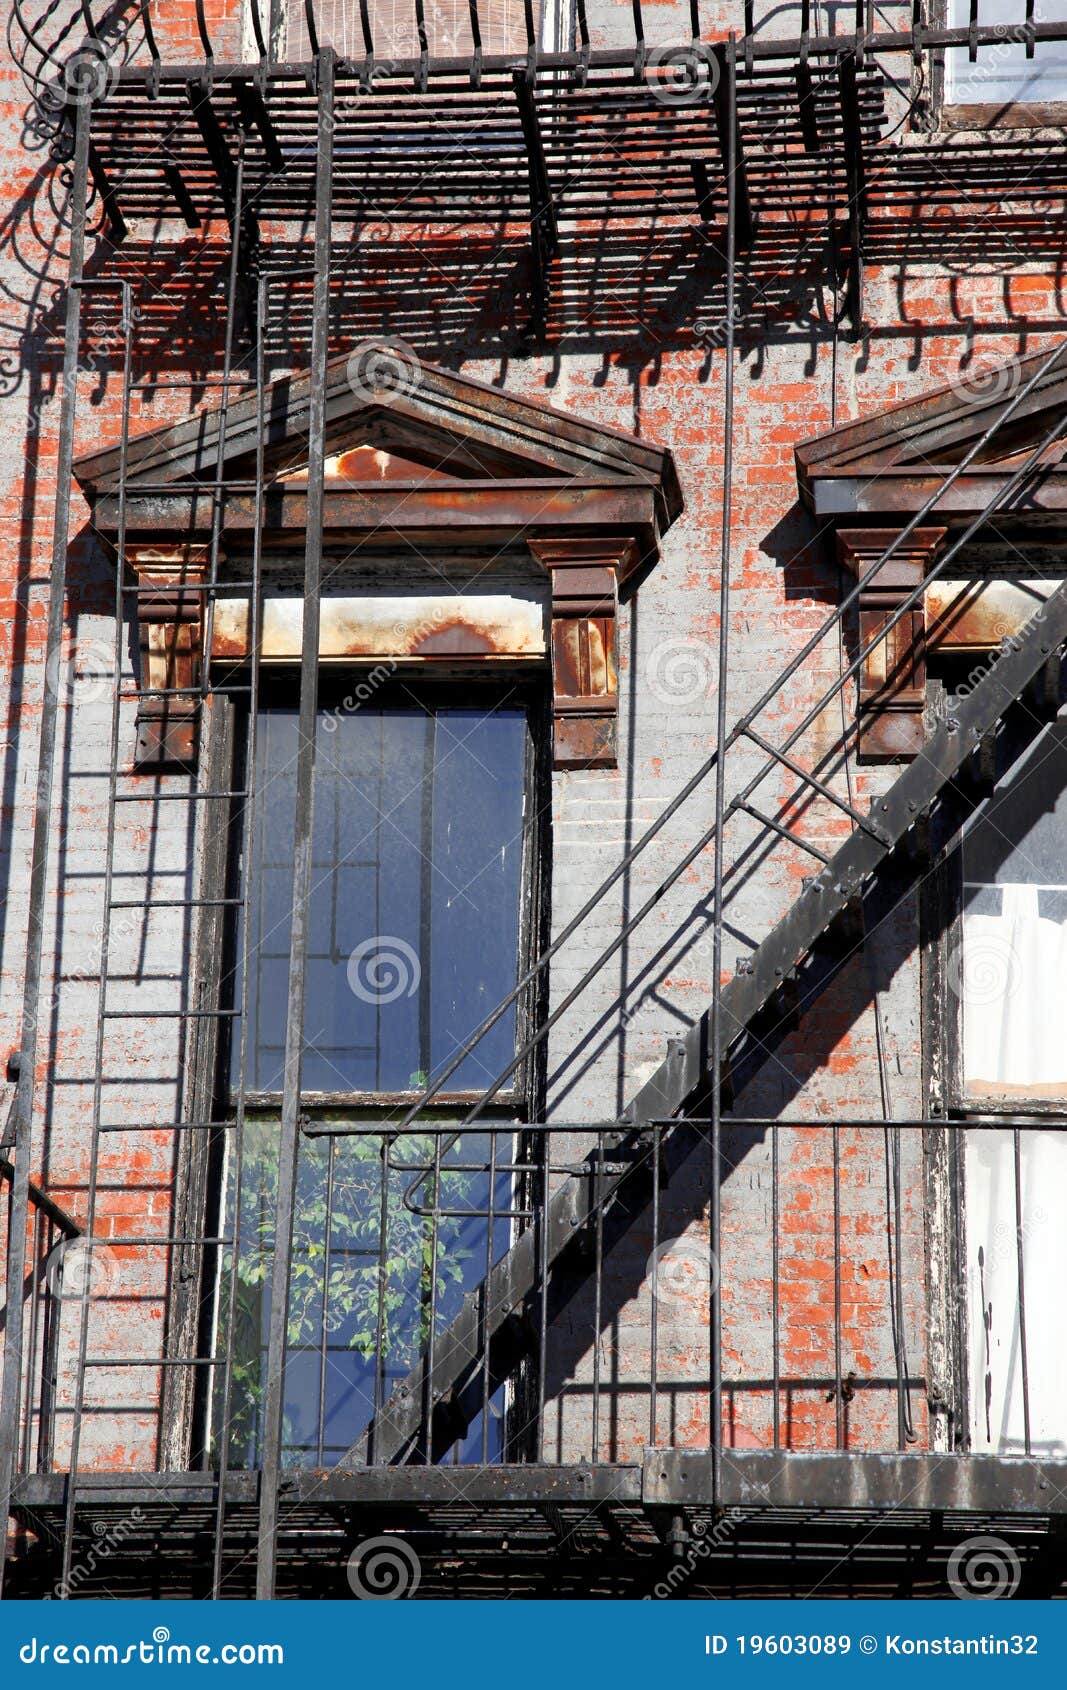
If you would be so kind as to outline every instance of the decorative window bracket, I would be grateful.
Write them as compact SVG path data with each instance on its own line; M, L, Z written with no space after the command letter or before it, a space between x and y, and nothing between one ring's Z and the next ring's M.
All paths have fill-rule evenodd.
M922 582L945 538L945 527L916 528L905 543L861 591L859 599L859 636L862 649L877 640L859 671L858 728L858 753L866 759L884 761L912 757L922 749L926 675L925 609L922 597L878 640L878 636L893 615ZM897 530L883 528L838 529L837 539L840 562L858 578L867 573L892 543Z
M209 566L208 547L199 545L167 546L129 544L126 558L136 578L140 669L134 766L142 770L185 768L195 766L200 700L203 601Z
M553 734L552 767L562 769L617 768L618 685L617 680L617 615L619 582L633 569L639 555L633 538L547 538L530 539L530 550L551 576L551 648Z

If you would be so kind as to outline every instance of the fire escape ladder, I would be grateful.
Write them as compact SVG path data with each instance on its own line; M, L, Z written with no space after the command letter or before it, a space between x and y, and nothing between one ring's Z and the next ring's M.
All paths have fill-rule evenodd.
M713 1097L714 1016L720 1016L723 1083L749 1034L759 1048L816 997L850 949L846 914L868 898L893 908L928 864L919 836L924 822L937 817L941 849L987 792L991 746L1000 776L1018 760L1060 705L1063 649L1067 641L1067 581L1054 591L1020 634L1012 638L881 798L864 817L742 721L730 738L745 736L848 813L855 826L775 926L683 1038L671 1039L668 1055L610 1128L589 1127L599 1143L579 1172L570 1172L544 1205L540 1216L465 1299L459 1315L437 1339L432 1357L422 1356L340 1463L341 1468L440 1458L465 1432L483 1399L486 1350L492 1379L501 1383L522 1359L536 1353L538 1320L563 1308L592 1270L584 1245L591 1223L605 1223L604 1248L647 1203L653 1167L660 1158L679 1165L690 1148L695 1125L683 1118ZM979 527L1023 484L1063 424L1060 420L934 567L940 571ZM726 808L751 814L748 790ZM821 952L829 953L830 969L818 969ZM800 837L776 826L799 846Z

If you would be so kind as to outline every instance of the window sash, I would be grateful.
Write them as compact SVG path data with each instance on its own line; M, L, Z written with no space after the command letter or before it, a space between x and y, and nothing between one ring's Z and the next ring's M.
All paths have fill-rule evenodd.
M946 107L998 108L1067 102L1067 42L1038 42L1033 57L1027 60L1024 39L1026 0L978 0L978 27L1004 27L1004 39L991 46L981 46L974 64L965 49L955 48L945 51L944 94ZM1035 0L1034 22L1047 24L1067 21L1067 0ZM970 24L970 0L948 0L948 27L961 30Z
M367 861L353 860L363 849L359 839L338 841L339 872L332 872L323 852L323 836L335 826L353 790L344 770L337 776L337 750L345 717L330 715L331 690L322 691L316 781L316 876L320 883L309 935L309 991L305 1023L309 1044L302 1085L306 1100L387 1103L417 1095L526 971L539 945L542 758L536 753L536 726L543 709L536 687L452 685L407 687L385 698L387 723L395 706L407 723L448 723L447 757L462 767L440 815L418 795L397 817L371 801L364 814ZM287 989L292 858L282 836L291 823L295 794L273 790L267 830L255 825L250 874L259 874L266 850L270 882L251 897L252 947L257 948L260 926L271 923L270 955L258 955L249 993L249 1029L244 1094L250 1105L269 1104L280 1096ZM458 1101L478 1099L512 1057L532 1008L523 995L446 1083L442 1096ZM440 839L469 814L472 819L471 862L454 849L439 874L432 841L414 837L425 826ZM508 763L513 752L518 762L507 774L510 815L494 819L490 812L496 796L486 761L494 753ZM496 753L464 744L457 724L482 721L504 729ZM535 1065L525 1064L497 1094L500 1104L524 1112ZM234 923L228 1001L241 1007L241 911ZM485 837L497 825L507 862L486 864ZM229 1068L231 1093L238 1091L240 1039L234 1026ZM346 1043L352 1031L376 1050L350 1056ZM483 785L481 817L466 777L472 772ZM421 918L430 936L428 965L414 927ZM395 1050L410 1043L415 1057L400 1070ZM390 858L400 861L404 885L390 882ZM480 870L469 889L458 884L472 864ZM269 1068L270 1027L275 1022L274 1069ZM341 884L353 876L361 880L354 896ZM335 1049L330 1018L346 1037ZM242 876L237 870L232 892L243 900ZM384 886L385 906L369 906ZM279 688L286 688L286 676L275 671Z

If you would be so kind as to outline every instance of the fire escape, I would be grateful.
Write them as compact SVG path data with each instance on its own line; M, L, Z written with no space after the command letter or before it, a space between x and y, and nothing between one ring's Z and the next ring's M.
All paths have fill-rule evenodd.
M448 1157L477 1139L484 1168L515 1174L514 1237L445 1320L434 1311L417 1361L399 1382L376 1368L374 1412L334 1465L286 1465L283 1400L298 1147L308 1128L298 1059L288 1062L282 1100L272 1305L259 1462L242 1471L219 1444L192 1471L116 1472L78 1459L101 1370L146 1369L145 1358L94 1352L92 1273L76 1297L70 1457L54 1462L55 1289L42 1270L55 1239L40 1228L77 1229L32 1181L33 1081L46 1041L38 1016L58 699L48 691L42 722L20 1075L0 1173L11 1184L7 1285L29 1289L8 1303L0 1489L30 1547L9 1572L14 1590L70 1587L93 1541L110 1533L109 1589L274 1595L329 1579L359 1539L396 1532L418 1549L426 1594L635 1591L633 1567L665 1567L729 1513L732 1543L709 1557L735 1589L789 1586L798 1559L820 1574L866 1543L862 1586L939 1586L954 1541L990 1521L1019 1543L1038 1580L1062 1519L1062 1470L1053 1462L922 1453L912 1443L913 1378L900 1330L899 1263L884 1314L894 1333L898 1452L870 1455L850 1443L842 1328L840 1123L738 1116L732 1104L745 1078L838 974L1060 708L1067 629L1067 584L1056 587L1032 621L866 812L805 754L805 737L991 517L1025 493L1063 433L1059 412L979 512L953 528L950 542L784 739L774 723L777 700L938 508L953 486L1025 418L1067 357L1067 341L1025 366L1021 384L742 718L728 721L734 363L741 271L768 250L817 251L853 332L863 327L865 262L892 252L900 204L947 197L975 172L968 148L895 147L887 136L885 59L979 52L1000 40L990 29L932 29L917 3L910 30L869 35L863 6L850 36L801 36L684 43L668 56L638 35L629 50L594 50L580 0L577 51L443 61L342 58L315 39L308 64L276 63L253 4L259 61L235 66L218 60L199 4L200 61L171 65L158 52L148 0L129 60L55 111L70 176L61 430L48 625L48 672L61 660L79 369L87 313L110 322L123 387L115 582L116 678L130 607L159 588L129 583L124 502L130 407L169 306L187 284L177 269L143 311L124 244L134 223L225 221L231 238L218 380L220 425L207 579L191 589L205 618L225 587L218 565L230 497L265 511L271 492L261 452L238 490L221 476L228 413L238 394L265 405L265 352L280 297L309 324L308 492L300 698L315 720L331 280L346 263L339 227L411 220L460 227L471 214L523 232L525 346L549 346L571 266L605 229L638 227L654 214L698 236L715 265L726 386L717 745L474 1036L483 1037L700 789L714 795L714 818L526 1041L513 1066L528 1058L652 908L711 848L711 978L727 968L724 904L737 838L810 858L811 878L615 1120L523 1124L519 1149L491 1114L509 1068L459 1123L433 1108L447 1072L377 1142L409 1208L437 1232L448 1216ZM726 1138L743 1128L768 1136L775 1179L785 1134L818 1129L830 1164L835 1315L829 1384L836 1446L822 1452L793 1449L779 1406L790 1385L775 1324L769 1366L774 1438L763 1450L724 1445L723 1285L710 1283L707 1447L670 1448L652 1311L643 1461L607 1459L597 1420L606 1386L595 1355L589 1449L568 1461L548 1456L552 1333L575 1304L599 1317L605 1260L644 1215L657 1251L663 1195L700 1156L706 1165L711 1248L721 1239ZM107 1118L101 1075L109 1026L134 1012L110 994L107 928L123 901L114 858L123 805L137 801L120 749L121 685L114 683L97 1058L85 1234L92 1238L108 1137L133 1127ZM1030 144L1006 134L983 148L981 193L991 206L1067 194L1067 137L1047 149L1035 174ZM307 902L314 733L304 733L297 773L295 909ZM524 1446L487 1460L487 1423L502 1390L524 1406L534 1431ZM234 1308L218 1349L168 1355L158 1373L210 1369L230 1402ZM139 1123L152 1132L241 1136L248 1124L241 1094L231 1117ZM127 1246L168 1255L234 1246L205 1232L126 1239ZM157 792L192 812L227 799L202 771ZM827 851L804 834L803 815L815 800L837 813L841 843ZM881 1121L896 1176L902 1135L947 1128L944 1118ZM301 1028L306 979L297 941L289 985L288 1027ZM159 691L204 706L217 682L208 663L199 678ZM778 1183L774 1183L769 1300L780 1307ZM255 606L264 586L259 515L247 589ZM1067 38L1067 26L1030 23L1030 49ZM293 247L271 230L304 221L312 235ZM408 164L415 150L428 171L412 197ZM260 658L254 637L245 685L256 697ZM86 81L99 63L89 14ZM483 1448L457 1465L455 1450L474 1435ZM432 1148L403 1156L405 1133Z

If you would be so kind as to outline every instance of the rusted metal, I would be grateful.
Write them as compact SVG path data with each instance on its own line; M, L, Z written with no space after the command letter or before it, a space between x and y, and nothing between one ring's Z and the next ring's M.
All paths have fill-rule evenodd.
M837 538L838 561L864 583L859 596L859 637L866 654L858 678L858 752L866 759L894 760L915 755L922 748L924 733L923 715L926 693L925 634L922 602L917 602L898 616L899 609L923 581L946 537L945 527L917 527L881 568L876 567L879 558L891 547L899 531L884 528L838 529Z
M586 531L635 537L634 556L645 565L658 555L658 525L654 490L643 483L617 480L562 482L537 479L515 483L434 485L376 484L363 489L326 487L323 504L324 533L339 540L364 535L376 540L379 549L409 536L424 545L454 545L461 535L493 546L541 528L555 532ZM194 540L208 533L213 499L212 491L179 486L146 493L130 490L129 527L132 536L163 539L178 532ZM263 502L263 533L272 541L306 531L308 498L303 488L275 488L266 492ZM222 495L224 532L230 535L249 535L256 525L256 502L251 490L226 488ZM118 500L111 494L98 500L94 513L101 532L112 533L117 518Z
M682 510L682 495L671 454L623 431L592 424L581 418L426 363L405 346L377 340L363 344L355 365L350 355L332 358L326 367L327 456L367 443L432 466L444 466L458 499L466 489L542 482L549 477L640 485L653 495L658 525L666 529ZM131 440L128 485L132 505L142 491L215 478L221 415L215 406L181 422L148 431ZM308 376L279 378L265 389L267 476L281 453L287 458L283 473L291 473L293 442L307 439L312 388ZM224 479L238 481L255 452L258 438L256 397L251 394L229 402L222 462ZM75 464L76 479L91 498L100 499L116 493L119 457L112 448L80 457Z
M931 584L924 596L924 604L927 647L954 650L988 650L997 646L1004 640L1019 636L1039 611L1060 581L1047 577L1040 580L939 580Z
M1067 372L1061 360L1043 370L1048 351L1016 360L964 370L956 381L801 442L794 450L800 498L819 514L917 509L938 489L950 466L976 445L981 447L975 459L938 501L937 511L971 512L985 507L997 473L990 464L1003 461L1005 477L1014 464L1013 459L1067 404ZM1057 487L1057 466L1051 465L1032 483L1026 494L1040 506L1051 497L1049 508L1062 508L1063 486ZM992 425L1011 407L1011 426L981 445Z
M321 599L319 661L379 658L424 661L465 657L543 660L548 652L545 631L547 597L471 593L394 596L332 596ZM301 656L303 599L266 596L262 605L260 660L275 662L298 662ZM243 661L249 654L250 598L221 597L216 603L211 658Z

